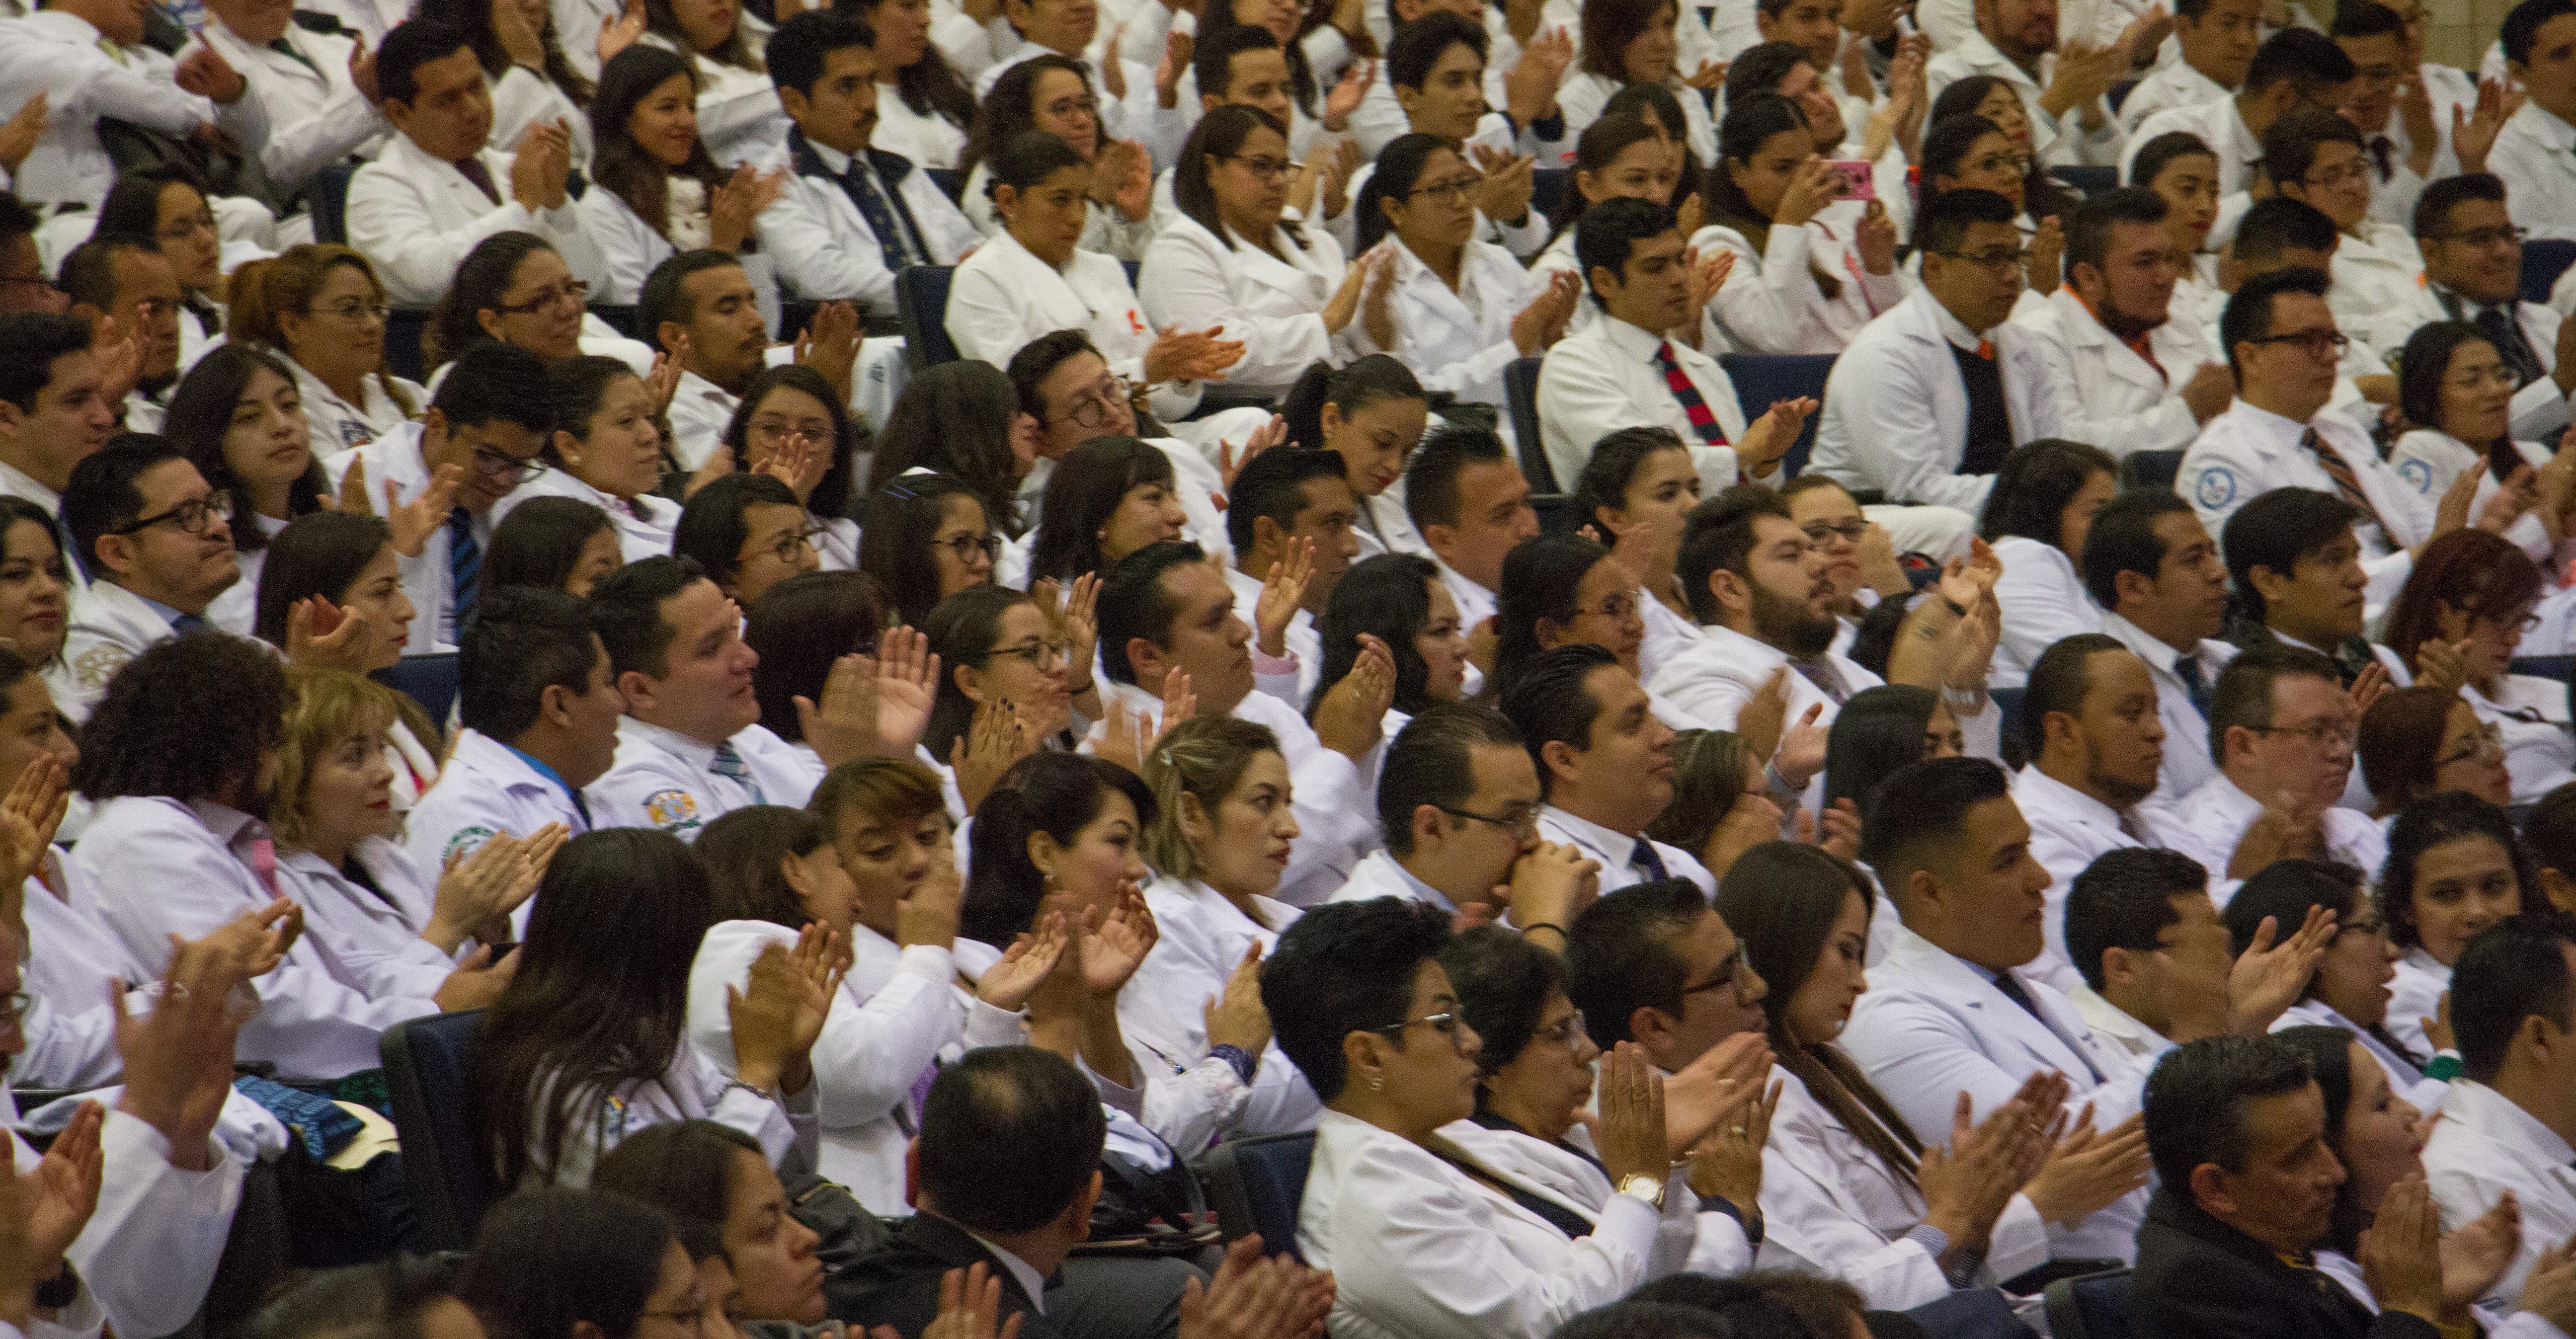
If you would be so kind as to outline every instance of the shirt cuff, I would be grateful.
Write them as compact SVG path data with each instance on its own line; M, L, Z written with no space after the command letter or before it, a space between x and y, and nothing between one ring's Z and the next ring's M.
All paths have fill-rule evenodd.
M1301 664L1293 648L1284 657L1274 658L1269 656L1255 643L1249 647L1255 676L1293 675L1299 672Z

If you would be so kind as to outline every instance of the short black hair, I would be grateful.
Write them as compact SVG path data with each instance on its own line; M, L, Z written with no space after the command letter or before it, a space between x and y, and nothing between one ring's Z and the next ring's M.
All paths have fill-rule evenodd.
M1424 962L1433 960L1450 936L1449 914L1428 904L1388 897L1359 901L1330 903L1310 909L1283 932L1260 970L1261 995L1272 1012L1275 1043L1327 1104L1340 1094L1348 1079L1343 1047L1348 1033L1394 1027L1407 1018L1415 977ZM1397 1033L1394 1044L1400 1049L1409 1043L1405 1033Z
M1722 1314L1703 1307L1676 1303L1624 1299L1575 1315L1556 1328L1550 1339L1728 1339L1743 1334L1782 1335L1811 1333L1788 1307L1758 1290L1750 1290ZM1731 1284L1735 1280L1711 1280Z
M505 745L537 723L546 688L560 686L577 696L588 690L590 672L600 656L588 606L563 590L532 586L503 586L484 593L459 640L457 709L460 724Z
M2317 107L2302 106L2292 108L2266 129L2262 137L2264 152L2262 163L2265 175L2276 183L2303 183L2323 144L2346 143L2359 150L2364 143L2358 128L2336 112Z
M2325 272L2303 267L2291 267L2246 279L2225 306L2220 323L2220 333L2231 371L2242 376L2237 350L2240 345L2260 342L2272 335L2275 299L2284 294L2304 294L2324 300L2329 282ZM2331 222L2320 212L2316 216L2332 228Z
M2008 777L1997 764L1971 756L1923 760L1895 771L1885 778L1870 798L1864 812L1862 861L1876 871L1893 897L1907 886L1912 871L1927 867L1936 847L1946 850L1958 837L1968 812L1977 805L2010 795ZM1887 803L1894 796L1903 796L1902 803Z
M60 263L56 285L73 303L86 305L103 313L113 314L116 307L117 283L114 268L115 257L122 252L135 251L158 255L162 249L154 236L130 233L100 232L77 245Z
M1134 684L1135 672L1126 649L1129 640L1140 638L1157 647L1168 646L1178 605L1162 581L1166 573L1186 563L1205 563L1206 555L1198 545L1183 541L1167 541L1149 545L1119 560L1101 580L1096 601L1098 645L1103 667L1113 682Z
M2359 76L2353 61L2325 34L2294 26L2283 29L2261 43L2251 60L2240 92L2249 95L2263 92L2284 79L2297 79L2301 96L2312 102L2322 101L2325 94Z
M2291 249L2328 253L2336 247L2338 232L2331 218L2308 203L2277 194L2255 202L2240 219L2230 246L2230 254L2241 263L2260 266L2274 265Z
M2188 502L2169 490L2144 490L2121 493L2105 505L2092 521L2080 558L2082 578L2088 594L2103 610L2117 612L2117 576L2125 572L2139 572L2153 579L2158 578L2169 547L2156 532L2156 522L2164 515L2178 512L2195 515Z
M940 1068L923 1102L916 1145L918 1181L939 1215L970 1231L1019 1234L1046 1225L1076 1201L1099 1170L1107 1129L1098 1091L1071 1061L1037 1046L1001 1046L974 1049Z
M2250 1150L2244 1107L2252 1101L2299 1092L2314 1082L2310 1059L2295 1044L2273 1037L2222 1035L2190 1042L2163 1055L2144 1087L2143 1115L2151 1164L2169 1193L2189 1197L2192 1171L2202 1164L2214 1164L2231 1172L2243 1172Z
M748 507L755 505L781 505L802 509L794 491L783 481L766 473L735 473L714 478L691 494L674 526L671 553L693 559L720 586L729 584L741 565L741 551L750 534L744 517Z
M546 440L556 426L547 366L538 353L497 340L485 340L461 352L453 362L431 403L451 428L475 427L496 421L518 425Z
M615 522L600 506L572 497L546 495L527 498L516 503L494 528L484 550L478 607L502 586L521 585L561 591L580 563L582 553L592 535L614 529Z
M2369 905L2363 872L2353 866L2331 861L2292 858L2275 861L2244 881L2221 912L2221 920L2230 935L2231 954L2241 956L2251 945L2266 917L2275 921L2276 932L2285 936L2303 924L2311 908L2322 907L2336 915L2339 923L2347 922Z
M1523 740L1508 718L1487 706L1456 702L1434 702L1418 713L1397 733L1385 754L1377 786L1376 803L1382 837L1390 853L1401 858L1413 850L1412 817L1421 804L1450 808L1466 801L1475 791L1471 751L1478 746L1522 748Z
M2542 867L2576 879L2576 781L2554 788L2533 805L2524 817L2521 833L2522 840ZM2526 897L2535 896L2535 890L2525 889Z
M1710 625L1719 621L1719 609L1708 578L1721 569L1744 577L1749 571L1749 557L1758 541L1758 517L1766 515L1789 521L1791 514L1785 495L1758 484L1741 484L1699 504L1686 517L1675 571L1697 622Z
M1521 735L1538 775L1542 799L1552 794L1552 778L1542 750L1550 742L1566 742L1578 751L1589 751L1603 703L1588 689L1588 679L1595 670L1619 665L1614 653L1590 643L1574 643L1538 653L1525 661L1501 693L1497 705Z
M1651 1007L1678 1018L1684 1009L1688 966L1674 941L1691 931L1702 915L1714 914L1704 891L1689 879L1671 878L1641 882L1601 896L1579 914L1566 933L1566 989L1572 1003L1582 1012L1587 1033L1604 1051L1630 1038L1631 1019L1637 1009Z
M1724 107L1730 112L1742 101L1757 95L1774 95L1799 63L1812 63L1805 47L1790 42L1761 42L1741 52L1727 65L1724 92Z
M2105 986L2103 954L2114 946L2136 954L2155 951L2161 930L2180 921L2170 899L2207 891L2207 870L2192 858L2169 850L2139 847L2113 849L2098 857L2072 880L2063 910L2063 938L2068 953L2087 985L2098 992Z
M2265 615L2266 604L2250 578L2257 566L2285 578L2291 576L2297 563L2350 535L2361 514L2340 496L2315 489L2284 487L2265 491L2236 510L2228 519L2220 536L2222 552L2239 604L2258 621Z
M2176 159L2187 156L2217 157L2204 140L2187 131L2168 131L2148 140L2130 160L2126 186L2151 187L2165 166Z
M397 25L384 36L374 55L378 95L381 100L411 103L417 98L416 70L421 66L451 56L460 50L472 50L472 36L462 27L439 18L415 17Z
M1597 305L1602 299L1592 276L1595 270L1606 270L1624 280L1624 267L1636 244L1673 231L1677 225L1673 211L1661 202L1623 198L1603 201L1584 210L1581 227L1575 230L1575 250L1586 290Z
M1216 32L1203 34L1196 44L1192 60L1199 93L1203 96L1225 97L1230 95L1232 73L1231 62L1236 55L1255 50L1280 50L1281 46L1274 34L1258 24L1228 24Z
M1962 244L1972 224L2013 225L2018 211L2006 197L1991 191L1970 188L1945 191L1930 197L1916 212L1912 232L1912 243L1917 251L1940 255L1952 254Z
M1306 485L1317 481L1346 479L1344 464L1338 453L1292 447L1264 451L1242 466L1228 491L1226 522L1229 539L1237 555L1249 554L1255 546L1257 519L1268 518L1284 532L1293 529L1295 518L1310 506Z
M2063 638L2047 647L2029 669L2021 715L2022 743L2029 757L2036 760L2045 746L2045 719L2056 712L2080 717L2093 680L2091 657L2108 652L2128 652L2128 647L2118 639L2102 633L2082 633Z
M1485 924L1454 934L1438 957L1454 988L1460 1012L1481 1043L1479 1070L1488 1076L1514 1061L1532 1039L1551 995L1563 990L1566 969L1558 955L1525 940L1520 933L1499 925Z
M2404 36L2405 22L2391 9L2372 0L2339 0L2328 35L2335 38L2365 38L2390 35Z
M1420 89L1434 66L1450 47L1463 44L1474 50L1480 62L1488 59L1489 39L1484 27L1447 10L1435 10L1395 29L1386 50L1384 76L1390 87Z
M2509 64L2527 66L2540 29L2550 20L2558 17L2576 15L2576 0L2523 0L2509 11L2500 27L2499 39Z
M9 350L9 357L0 358L0 399L14 404L23 412L34 413L42 391L54 382L53 364L63 357L91 349L93 340L92 328L85 322L67 315L39 312L0 313L0 347Z
M2563 948L2570 942L2569 923L2562 914L2546 913L2511 917L2477 934L2462 951L2454 968L2450 986L2451 1022L2466 1078L2483 1083L2494 1081L2526 1016L2539 1015L2562 1029L2576 1025L2576 982L2572 982Z
M1414 452L1405 470L1405 504L1408 516L1418 530L1426 533L1431 525L1455 526L1460 522L1458 476L1473 464L1512 464L1512 458L1500 436L1489 430L1444 426L1428 432Z
M2462 203L2475 199L2501 205L2507 204L2507 192L2502 180L2490 172L2447 176L2427 185L2419 197L2411 217L2412 230L2420 242L2447 238L2450 212ZM2368 7L2386 12L2384 6L2373 4Z
M2098 270L2106 270L2112 237L2117 224L2163 226L2171 209L2168 202L2150 187L2134 185L2088 196L2077 208L2066 226L2063 265L2069 277L2077 263L2090 264Z
M2276 685L2279 678L2305 675L2341 685L2337 663L2316 651L2277 642L2253 646L2237 656L2221 671L2212 690L2207 719L2212 760L2224 766L2226 732L2237 726L2258 730L2270 727L2273 717Z
M824 72L830 53L854 47L874 49L876 34L866 22L833 9L814 9L795 14L777 26L763 48L764 64L774 87L795 90L809 96Z
M145 502L139 488L140 477L167 461L187 461L183 452L166 438L154 434L120 433L96 452L82 459L73 467L61 497L63 523L70 531L83 569L95 577L102 569L95 546L99 538L140 519Z
M97 802L125 796L153 796L188 801L215 797L255 782L262 753L281 744L287 695L283 666L273 653L253 640L200 630L154 644L117 670L80 733L80 755L71 775L74 788Z
M638 298L639 322L646 342L661 349L660 327L667 322L686 326L694 316L693 304L684 290L684 280L696 274L727 266L741 268L741 259L734 254L709 248L675 253L656 266L644 282Z
M667 652L676 631L660 614L661 604L695 582L710 579L698 562L685 556L659 555L623 566L596 585L589 600L593 630L599 634L609 654L613 677L632 671L660 679L668 674Z

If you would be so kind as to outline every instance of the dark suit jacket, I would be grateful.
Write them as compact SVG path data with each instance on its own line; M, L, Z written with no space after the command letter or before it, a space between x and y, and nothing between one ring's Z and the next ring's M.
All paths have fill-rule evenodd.
M860 1329L885 1324L908 1336L920 1334L938 1314L941 1279L947 1270L982 1262L1002 1282L1002 1320L1015 1312L1025 1313L1019 1339L1062 1339L1040 1314L1014 1274L994 1254L957 1226L925 1212L898 1221L887 1243L857 1259L831 1279L826 1293L831 1316Z
M2167 1188L2157 1191L2137 1238L2138 1252L2129 1302L2138 1335L2257 1339L2436 1339L2440 1331L2419 1317L2390 1311L2376 1315L2328 1276L2287 1263L2265 1245L2224 1224Z

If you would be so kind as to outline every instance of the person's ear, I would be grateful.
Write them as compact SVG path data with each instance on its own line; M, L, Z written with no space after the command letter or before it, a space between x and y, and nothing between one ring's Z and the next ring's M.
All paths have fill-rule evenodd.
M659 349L667 353L678 348L681 340L687 336L689 330L684 322L664 320L658 323L655 329L655 340Z
M1320 436L1328 440L1339 432L1346 420L1337 403L1327 400L1320 407L1318 419ZM1325 442L1320 442L1300 444L1323 450Z
M1060 1221L1065 1232L1075 1241L1087 1240L1090 1236L1092 1215L1104 1185L1103 1173L1095 1167L1084 1188L1067 1207L1064 1218Z
M1552 776L1561 778L1571 776L1579 766L1581 753L1566 740L1549 740L1541 747L1541 760Z
M1344 1083L1346 1089L1358 1088L1377 1092L1382 1086L1384 1064L1379 1048L1383 1039L1377 1034L1355 1030L1345 1034L1342 1045L1345 1067Z
M99 565L108 572L122 574L132 569L140 561L135 536L103 534L93 542L93 552Z
M581 440L570 432L559 428L553 432L551 444L555 454L565 462L568 467L578 469Z
M630 711L650 711L656 706L658 699L655 680L638 670L628 670L616 676L615 681Z
M811 895L814 879L806 864L807 858L788 851L780 854L780 867L782 878L801 900Z
M502 314L495 309L486 307L477 309L475 316L476 323L486 336L497 340L502 338Z
M1290 537L1288 531L1272 518L1267 516L1255 516L1253 523L1253 542L1249 551L1253 554L1276 554L1282 552Z
M1553 619L1542 617L1534 621L1533 633L1534 641L1541 651L1553 650L1567 642L1569 636Z
M1458 530L1449 524L1433 523L1422 528L1423 540L1435 555L1445 560L1454 552L1458 542Z
M2239 1208L2239 1202L2233 1191L2228 1174L2214 1163L2201 1163L2193 1168L2189 1177L2189 1187L2193 1198L2202 1210L2223 1219L2235 1215Z
M801 121L811 108L806 95L800 90L783 85L776 88L776 92L783 109L792 120Z
M2544 892L2551 905L2562 912L2576 913L2576 881L2554 867L2542 866L2539 872L2540 881Z
M559 727L568 727L572 721L570 705L575 696L572 690L560 684L550 684L541 691L538 718L542 723Z
M1425 803L1417 806L1412 815L1411 824L1415 849L1420 850L1426 842L1445 840L1448 834L1447 815L1435 805Z
M1749 611L1752 601L1750 583L1741 575L1729 569L1714 568L1708 578L1709 591L1721 609L1731 612Z
M1607 267L1595 266L1586 272L1586 280L1593 292L1606 299L1616 294L1622 287L1621 276Z
M2292 585L2292 574L2276 572L2266 565L2256 564L2249 568L2248 580L2258 594L2269 604L2280 601L2288 595Z
M2132 601L2146 601L2154 596L2156 583L2154 577L2145 572L2132 569L2114 573L2113 580L2116 602L2112 612Z
M2139 973L2135 955L2125 948L2115 946L2103 950L2101 969L2105 984L2135 982Z
M1127 655L1135 681L1140 687L1152 684L1159 685L1163 676L1172 668L1171 658L1165 648L1141 636L1130 638L1127 647Z
M2050 711L2043 714L2043 752L2047 746L2062 744L2080 744L2082 740L2082 726L2077 716L2072 713L2061 711Z
M2079 294L2098 309L2102 297L2107 290L2107 274L2102 268L2088 261L2079 261L2067 267L2065 276Z
M1639 1006L1630 1014L1628 1030L1630 1039L1647 1052L1651 1059L1670 1053L1679 1020L1652 1006Z
M907 1204L917 1209L925 1209L929 1207L922 1202L920 1191L919 1162L919 1143L917 1135L906 1143L904 1155L904 1197Z
M2221 769L2248 753L2254 748L2258 735L2251 727L2231 725L2222 734Z
M1179 820L1183 836L1193 846L1203 847L1211 843L1214 833L1214 825L1199 797L1185 791L1180 795Z
M1019 190L1007 184L996 184L992 191L992 199L996 214L1007 219L1017 209L1019 202Z
M1030 833L1026 840L1026 854L1032 865L1048 885L1053 886L1057 866L1064 856L1064 849L1051 834L1041 828Z
M985 701L986 692L981 671L971 665L957 664L951 671L954 684L958 691L971 702L979 706Z
M1930 871L1919 867L1909 872L1904 885L1904 897L1899 903L1901 916L1909 922L1914 921L1916 912L1927 912L1945 905L1945 900L1937 880Z

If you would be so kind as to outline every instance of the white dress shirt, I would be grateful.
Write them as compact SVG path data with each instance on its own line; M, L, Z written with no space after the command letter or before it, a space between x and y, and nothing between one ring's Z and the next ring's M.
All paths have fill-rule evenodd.
M306 416L314 458L325 461L397 430L413 417L394 396L395 390L407 397L414 413L424 411L432 398L424 388L386 370L365 374L360 403L351 404L282 350L270 351L295 372L299 398ZM370 494L381 493L381 480L370 477Z
M2041 57L2036 78L2009 59L1981 33L1972 31L1940 50L1926 63L1927 96L1935 101L1948 85L1970 75L1985 74L2006 80L2020 98L2031 127L2031 149L2043 166L2104 165L2119 161L2126 138L2105 97L2087 108L2071 109L2063 119L2051 115L2040 105L2044 90L2054 73L2057 56L2053 51ZM2099 120L2098 128L2086 128L2082 119L2089 113Z
M2221 771L2214 774L2167 809L2151 810L2157 844L2193 857L2210 873L2212 896L2222 910L2237 886L2226 873L2237 844L2262 812L2265 802L2255 799ZM2337 805L2325 808L2321 820L2325 844L2324 859L2354 865L2375 883L2386 855L2386 835L2379 823L2358 810Z
M2125 815L2085 793L2045 773L2034 763L2021 768L2013 780L2014 801L2031 829L2030 853L2051 875L2043 921L2046 948L2040 957L2020 969L2025 979L2042 980L2069 996L2084 984L2080 967L2073 962L2065 940L2065 907L2075 877L2108 851L2152 845L2153 833L2142 816Z
M2068 993L2069 999L2093 1030L2097 1043L2097 1049L2128 1057L2136 1068L2150 1070L2166 1051L2174 1049L2174 1043L2096 993L2090 986L2080 984Z
M2209 420L2182 460L2175 491L2190 501L2210 535L2223 541L2225 524L2239 506L2272 489L2297 486L2339 496L2335 483L2313 453L2301 447L2303 433L2312 427L2327 448L2335 451L2353 472L2378 519L2360 518L2353 527L2362 547L2362 564L2368 575L2369 618L2375 622L2412 573L2410 546L2431 538L2436 502L2408 486L2380 457L2372 441L2345 416L2324 412L2305 425L2238 399L2227 411Z
M1753 637L1720 625L1702 625L1700 639L1670 655L1645 684L1650 693L1668 700L1709 729L1732 730L1743 706L1778 671L1789 665L1788 655ZM1818 725L1829 728L1841 705L1794 668L1786 676L1790 720L1802 719L1809 706L1823 705ZM1879 676L1838 653L1827 651L1820 659L1844 687L1844 698L1885 681Z
M399 559L404 591L419 615L412 622L405 654L418 655L454 649L457 631L449 529L442 523L431 530L419 555ZM406 504L420 496L432 480L421 450L422 425L407 421L394 430L358 448L326 458L322 462L334 497L353 462L364 462L370 497L381 498L389 483L393 485L396 506ZM477 543L488 553L493 522L489 512L472 518L472 530Z
M1221 327L1219 338L1244 343L1244 356L1226 371L1225 385L1263 393L1284 393L1310 363L1334 358L1334 335L1326 329L1322 313L1342 284L1348 267L1339 245L1327 229L1276 227L1267 250L1244 239L1220 239L1197 221L1175 211L1148 248L1137 285L1150 326L1194 331Z
M2191 701L2189 692L2174 668L2184 654L2115 613L2103 616L2101 631L2118 639L2145 662L2156 685L2160 721L2166 731L2157 800L2171 803L2217 773L2209 747L2207 718ZM2233 644L2205 638L2190 655L2198 664L2204 693L2214 692L2217 676L2237 652Z
M894 270L887 262L885 248L838 176L797 172L791 159L781 155L771 165L790 168L777 201L756 219L762 251L771 257L778 280L801 297L820 300L852 300L879 314L895 311ZM790 143L804 143L827 173L847 174L855 162L890 208L900 207L911 223L911 242L931 265L952 265L984 239L958 208L912 161L879 148L860 160L799 136Z
M139 984L152 979L97 913L94 897L73 894L63 853L57 848L45 853L41 879L30 876L23 888L26 940L21 946L22 988L32 1000L21 1022L27 1048L10 1060L10 1079L31 1088L85 1090L116 1082L124 1064L114 1038L120 1011L109 993L111 981ZM129 986L128 1011L139 1013L151 1007L149 999L135 995Z
M1148 320L1121 263L1111 256L1077 249L1062 270L1044 262L1006 232L988 238L954 273L944 326L962 356L1005 367L1018 350L1039 336L1061 329L1080 329L1089 335L1115 374L1134 384L1146 384L1143 359L1158 333ZM1196 408L1201 389L1197 381L1154 382L1149 403L1156 417L1175 422Z
M1840 354L1871 321L1904 301L1907 287L1900 269L1882 276L1868 272L1859 255L1851 226L1814 219L1799 227L1770 226L1763 249L1757 251L1737 227L1715 224L1704 226L1691 238L1691 246L1704 258L1726 250L1736 258L1704 314L1704 326L1735 352L1770 354ZM1818 270L1838 281L1838 294L1828 299L1818 281Z
M533 212L510 197L512 156L487 147L478 156L503 199L497 204L452 164L432 158L405 134L389 137L376 160L358 170L349 187L346 222L350 245L369 258L393 305L426 307L443 295L461 261L482 240L505 231L531 232L543 237L560 255L573 276L604 292L608 277L607 264L576 201L568 197L558 206Z
M2069 284L2062 284L2043 304L2017 314L2012 322L2041 336L2039 347L2060 390L2059 403L2069 411L2065 429L2072 439L2096 445L2118 458L2142 450L2187 448L2200 426L2179 390L2210 357L2197 327L2170 319L2147 333L2145 357L2106 328Z
M618 743L611 769L586 790L598 827L652 827L693 841L704 825L736 809L754 805L804 806L825 769L755 722L726 740L750 774L743 780L713 770L717 746L629 716L619 720Z
M2183 59L2161 64L2137 82L2116 112L2123 126L2129 129L2131 144L2143 144L2136 128L2149 117L2168 110L2195 108L2215 101L2233 98L2231 91Z
M1377 282L1391 286L1386 303L1398 337L1392 348L1381 348L1357 318L1344 329L1341 336L1351 356L1388 352L1414 371L1426 391L1452 393L1457 399L1504 407L1503 370L1522 355L1510 332L1515 317L1544 293L1549 278L1526 269L1511 251L1493 243L1470 239L1459 262L1459 286L1453 290L1396 238L1389 236L1394 258L1388 277Z
M2421 1154L2426 1177L2446 1229L2455 1229L2485 1213L2510 1189L2520 1204L2523 1227L2521 1249L2493 1295L2510 1305L2518 1296L2537 1255L2576 1234L2576 1148L2493 1088L2463 1077L2449 1083L2434 1129Z
M1691 347L1602 312L1582 333L1568 335L1547 351L1540 372L1536 399L1546 455L1561 491L1572 491L1600 438L1624 428L1656 425L1674 430L1691 452L1704 495L1714 497L1739 481L1739 461L1733 447L1705 443L1655 360L1665 351L1701 396L1726 442L1738 441L1745 433L1745 415L1730 378L1714 360ZM1587 304L1594 300L1589 293L1578 300Z
M521 502L540 496L569 497L598 507L610 516L618 537L622 562L631 563L671 553L673 535L681 509L680 504L648 493L622 499L593 486L563 467L553 466L533 476L497 501L490 512L495 527Z
M355 156L372 156L391 128L353 83L349 72L357 44L347 36L314 32L290 22L276 45L254 45L234 34L217 13L209 12L195 43L214 50L253 86L269 123L267 142L258 159L267 178L283 192L299 192L318 170Z
M2536 238L2576 238L2576 128L2534 103L2528 102L2506 122L2488 156L2488 170L2505 182L2510 216Z
M1640 841L1650 847L1663 867L1665 878L1687 878L1713 898L1716 881L1698 859L1684 850L1638 834L1623 834L1547 803L1536 812L1541 839L1577 847L1584 856L1600 863L1598 882L1603 893L1613 892L1657 877L1636 855Z
M1459 909L1451 899L1404 867L1392 851L1381 849L1372 852L1355 866L1348 881L1326 900L1330 902L1351 902L1393 897L1406 901L1423 903L1453 913Z
M2118 162L2122 180L2127 182L2136 152L2162 134L2176 132L2191 133L2212 150L2218 161L2219 194L2222 198L2244 192L2259 171L2262 149L2260 138L2247 126L2232 95L2218 99L2173 107L2138 118L2128 135L2126 147Z
M2103 612L2086 589L2072 558L2057 546L2018 535L1998 537L1991 547L2005 569L1994 590L2002 613L2001 634L1987 680L1992 687L2014 687L2025 683L2030 669L2049 646L2069 636L2100 632Z
M175 60L153 47L115 45L85 19L62 9L47 9L10 22L0 49L0 115L10 115L39 91L48 96L44 130L13 174L12 188L20 200L100 207L117 178L117 167L97 135L98 120L106 117L183 138L201 123L220 127L246 154L261 155L270 129L257 84L249 85L233 104L223 105L181 90L174 81Z
M386 838L365 838L348 858L362 867L377 887L370 889L310 851L281 849L276 853L279 889L305 910L307 937L313 940L334 977L373 997L433 998L458 962L421 936L434 911L436 878L417 866L403 847Z
M1982 341L1926 290L1919 290L1860 332L1837 362L1830 377L1810 468L1855 489L1879 488L1891 502L1928 503L1981 511L1994 476L1959 474L1970 418L1970 399L1952 348L1974 351ZM2013 446L2039 438L2069 435L2064 411L2038 337L2008 321L1983 334L1999 361Z

